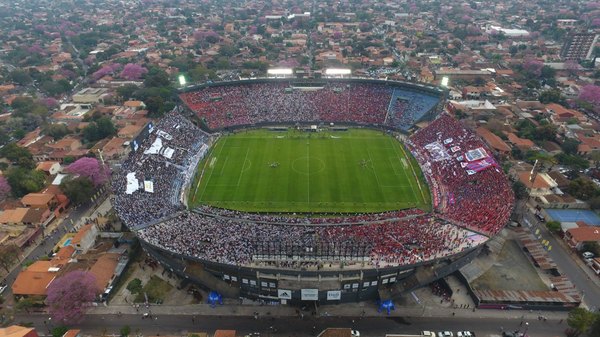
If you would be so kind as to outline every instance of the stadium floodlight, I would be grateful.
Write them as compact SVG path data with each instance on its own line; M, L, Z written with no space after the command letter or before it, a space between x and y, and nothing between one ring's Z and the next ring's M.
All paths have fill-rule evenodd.
M186 80L184 75L182 74L178 76L178 80L181 87L182 85L182 87L186 85Z
M350 75L351 73L351 69L335 68L329 68L325 70L325 74L328 75Z
M449 81L449 80L448 76L444 76L441 81L441 86L446 87L448 87Z
M293 73L293 69L289 68L273 68L267 70L267 74L272 75L276 75L274 76L281 75L292 75Z

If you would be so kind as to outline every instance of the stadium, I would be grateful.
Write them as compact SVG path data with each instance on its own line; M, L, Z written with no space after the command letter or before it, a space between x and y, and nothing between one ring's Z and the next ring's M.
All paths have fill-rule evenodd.
M185 88L179 95L184 104L149 126L132 144L132 153L113 177L114 207L124 224L136 233L145 251L172 272L207 290L216 291L228 298L247 298L282 304L333 303L396 298L454 272L476 256L488 240L506 225L515 201L508 180L479 136L443 111L446 93L438 88L417 84L383 80L347 79L258 79L204 84Z

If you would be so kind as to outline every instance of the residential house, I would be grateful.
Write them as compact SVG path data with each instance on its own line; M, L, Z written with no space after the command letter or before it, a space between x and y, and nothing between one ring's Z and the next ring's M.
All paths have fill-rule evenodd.
M545 195L554 194L552 190L553 188L557 187L557 183L545 173L538 173L533 181L531 181L531 175L530 171L521 171L517 173L517 178L528 188L530 196L541 196Z
M46 209L54 210L59 203L58 200L54 194L34 193L30 193L21 198L21 203L27 207L41 208Z
M51 282L57 277L60 266L56 264L56 261L49 261L39 260L22 270L18 275L12 286L12 292L17 297L25 297L38 296L45 297L47 293L47 289Z
M36 168L36 170L38 170L42 171L48 176L53 176L57 174L60 171L61 167L60 163L59 163L55 161L42 161L44 162L39 162Z
M489 130L483 127L480 127L476 129L477 134L482 137L487 144L494 150L501 155L508 155L511 150L510 146L503 141L500 137L493 133Z
M535 146L534 142L528 139L524 139L519 137L515 134L511 132L509 132L508 134L507 132L508 142L510 143L514 146L518 148L522 151L526 151L531 149Z
M31 327L27 327L15 325L12 325L5 328L0 328L0 337L37 337L39 336L35 328Z
M100 256L93 265L90 269L89 272L95 276L96 284L99 293L104 293L108 287L112 284L116 274L115 272L119 261L120 254L116 253L105 253Z
M594 226L589 226L582 221L576 223L579 227L568 229L565 233L564 239L567 244L570 248L578 250L582 250L584 245L587 243L600 243L600 227Z
M98 234L98 227L94 224L87 224L80 229L73 238L71 242L77 252L82 253L86 252L94 245L96 238Z

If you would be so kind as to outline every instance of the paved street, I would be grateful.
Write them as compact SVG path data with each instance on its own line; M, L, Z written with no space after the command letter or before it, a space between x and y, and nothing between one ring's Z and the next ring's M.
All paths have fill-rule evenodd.
M327 327L345 327L359 330L362 336L372 337L382 337L386 334L402 333L409 334L416 334L423 330L448 330L455 331L468 329L476 332L477 336L500 336L500 328L513 331L519 329L524 330L526 325L521 325L521 319L486 318L474 320L470 318L434 318L370 317L365 318L355 317L334 317L306 318L302 319L289 317L281 318L264 317L257 320L251 317L201 316L180 315L158 316L154 319L142 319L140 315L92 315L76 327L83 330L87 333L102 334L118 334L120 329L125 325L129 325L133 334L140 333L146 336L159 335L180 335L186 332L207 332L211 334L218 329L233 329L238 331L237 335L241 335L258 332L265 336L314 336L318 332ZM528 333L530 337L543 337L562 336L566 323L559 324L558 321L551 320L545 321L529 320ZM16 318L25 322L32 322L41 334L48 334L48 328L53 327L52 323L48 324L47 317L42 315L26 316Z
M561 242L559 243L554 236L549 233L544 224L539 222L529 211L525 215L526 222L522 225L528 225L527 222L533 226L532 233L538 227L543 235L543 239L549 240L552 248L548 253L551 258L555 261L561 273L566 274L576 287L584 293L584 302L590 309L595 310L600 309L600 288L598 285L599 281L597 276L592 274L590 268L584 265L579 257L567 250L566 246Z

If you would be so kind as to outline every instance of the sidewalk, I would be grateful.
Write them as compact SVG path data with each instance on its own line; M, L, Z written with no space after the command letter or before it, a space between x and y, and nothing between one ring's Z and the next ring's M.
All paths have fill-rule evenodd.
M182 305L155 305L145 308L142 304L138 310L130 305L102 306L92 308L87 314L100 315L110 315L118 313L127 314L143 314L149 312L154 316L173 315L228 316L243 316L252 317L257 312L259 317L297 317L297 308L288 306L248 305L227 304L212 307L208 304ZM456 309L414 306L416 307L397 307L389 316L394 317L451 317L474 318L497 318L535 320L540 316L544 316L549 320L557 320L566 319L568 312L546 312L515 310L469 309ZM387 317L386 311L378 312L374 303L346 303L344 304L319 306L319 317L331 316L338 317ZM304 317L310 317L311 311L303 311Z

